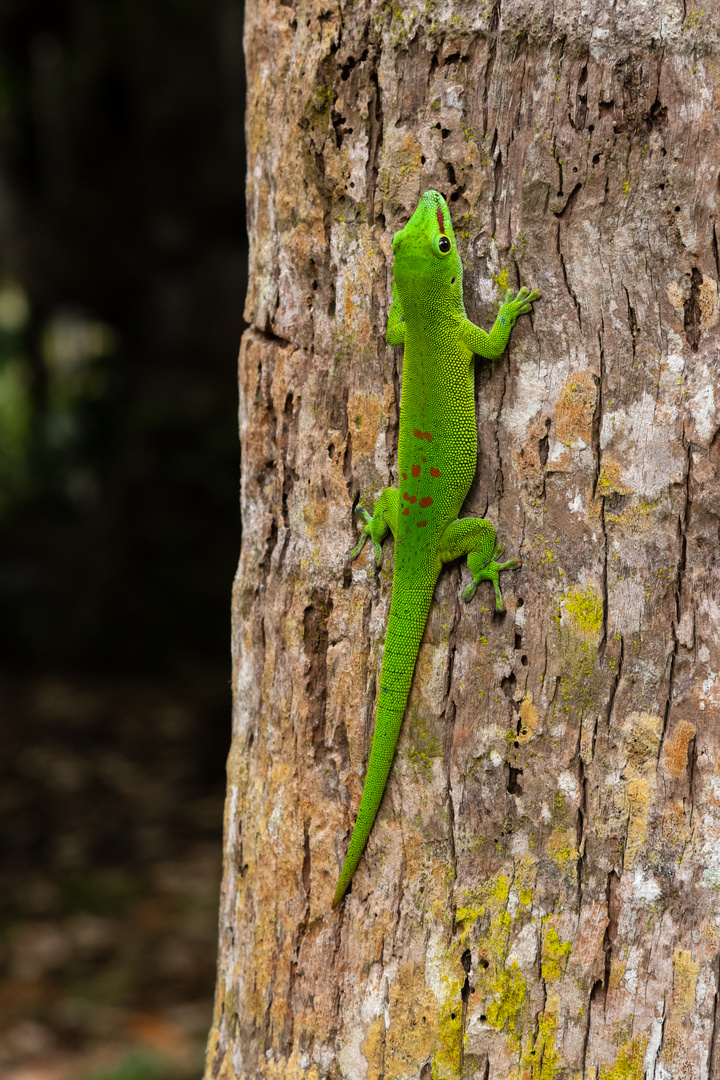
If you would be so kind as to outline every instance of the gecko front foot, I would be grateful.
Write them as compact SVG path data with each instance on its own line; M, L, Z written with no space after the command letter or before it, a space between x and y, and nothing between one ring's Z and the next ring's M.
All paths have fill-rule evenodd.
M382 542L390 530L394 537L397 515L398 493L396 489L385 489L377 501L372 517L363 507L357 507L356 511L363 519L365 523L362 528L360 538L357 545L351 550L350 557L352 561L359 556L368 538L373 542L375 567L379 569L383 563Z

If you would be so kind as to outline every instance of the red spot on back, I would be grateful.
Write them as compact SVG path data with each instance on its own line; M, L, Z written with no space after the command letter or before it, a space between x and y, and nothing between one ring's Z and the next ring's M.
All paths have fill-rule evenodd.
M404 500L414 504L417 501L416 496L410 496L406 491L403 496Z
M431 476L436 478L440 476L440 472L437 468L431 467L430 472Z
M442 235L445 235L445 228L444 217L443 212L441 206L438 205L436 209L436 216L439 228Z
M433 504L433 499L430 497L425 497L420 500L419 505L424 508Z
M414 429L413 434L416 438L421 439L427 440L428 442L432 442L432 436L430 432L424 432L418 429Z
M423 527L427 525L427 521L419 521L416 523L418 527Z
M411 470L412 472L412 476L416 478L420 476L420 474L421 470L419 465L413 465Z
M407 480L407 474L403 473L402 475L402 479L405 480Z
M403 514L405 515L409 515L409 507L408 509L407 507L403 509Z

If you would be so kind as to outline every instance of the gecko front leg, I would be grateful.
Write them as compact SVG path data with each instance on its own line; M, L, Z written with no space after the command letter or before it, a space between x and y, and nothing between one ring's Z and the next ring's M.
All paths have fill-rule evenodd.
M351 560L357 559L369 537L373 541L375 564L378 569L382 564L382 543L390 530L395 539L399 500L398 490L394 488L386 488L382 493L375 506L372 517L363 507L358 507L356 512L363 518L365 523L362 528L361 535L358 543L350 553Z

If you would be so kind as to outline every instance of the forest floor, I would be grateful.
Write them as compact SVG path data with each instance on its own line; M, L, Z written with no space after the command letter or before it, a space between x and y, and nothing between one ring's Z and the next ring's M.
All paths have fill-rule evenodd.
M0 1077L4 1080L192 1080L200 1077L213 1000L225 758L229 736L229 693L226 676L188 664L180 677L160 685L151 681L0 675L0 818L3 824L0 852Z

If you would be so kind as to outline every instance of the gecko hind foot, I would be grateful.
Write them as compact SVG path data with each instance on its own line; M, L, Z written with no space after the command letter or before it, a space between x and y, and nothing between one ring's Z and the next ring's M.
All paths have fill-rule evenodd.
M518 569L522 564L521 559L516 556L502 563L496 561L503 549L503 545L497 544L494 549L491 559L485 566L478 566L476 560L472 559L473 552L468 557L468 564L473 576L473 581L462 591L462 599L468 603L474 596L480 581L489 580L493 584L496 600L496 609L497 613L503 613L505 609L499 582L499 574L506 570Z

